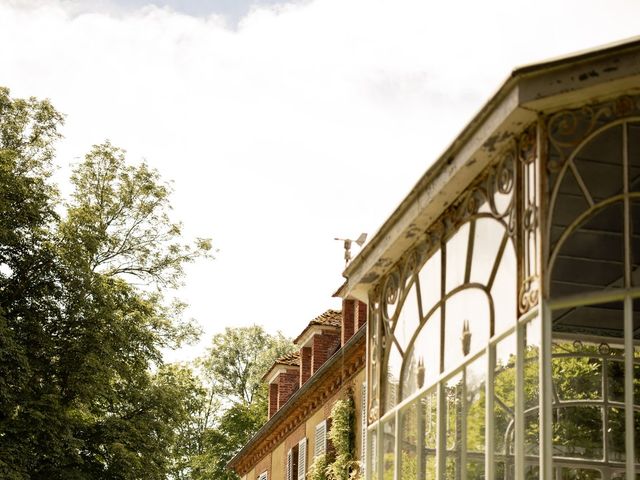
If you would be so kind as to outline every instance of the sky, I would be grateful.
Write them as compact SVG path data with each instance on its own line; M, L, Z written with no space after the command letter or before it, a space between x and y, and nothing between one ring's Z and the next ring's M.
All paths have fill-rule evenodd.
M183 222L186 237L211 237L218 252L214 261L200 261L188 267L184 287L176 294L190 305L186 315L197 319L205 331L201 344L167 354L168 360L188 360L201 353L213 335L229 327L257 324L295 338L311 319L329 308L340 308L340 301L330 296L343 282L343 248L335 237L356 238L362 231L372 236L426 170L446 148L516 66L639 35L640 1L610 0L439 2L424 0L165 0L0 0L0 84L10 88L13 96L48 98L67 117L58 151L58 178L64 193L71 164L78 162L91 146L107 139L126 150L130 162L146 161L174 183L173 217Z

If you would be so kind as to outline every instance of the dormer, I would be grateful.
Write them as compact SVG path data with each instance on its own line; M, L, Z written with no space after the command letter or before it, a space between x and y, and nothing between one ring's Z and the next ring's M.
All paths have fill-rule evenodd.
M294 342L300 347L300 385L304 385L308 380L333 354L341 346L341 337L342 315L340 311L332 310L328 310L312 320Z
M286 402L298 389L300 385L300 353L296 351L279 358L278 358L271 368L263 377L263 381L266 381L269 386L268 411L268 417L271 418Z

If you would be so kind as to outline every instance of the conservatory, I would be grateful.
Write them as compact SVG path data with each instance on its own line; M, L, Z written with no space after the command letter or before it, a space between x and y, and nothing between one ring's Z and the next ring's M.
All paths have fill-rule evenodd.
M516 70L436 163L431 167L371 241L345 270L346 282L340 294L367 302L370 310L367 347L368 415L366 478L378 480L485 479L640 479L640 38Z

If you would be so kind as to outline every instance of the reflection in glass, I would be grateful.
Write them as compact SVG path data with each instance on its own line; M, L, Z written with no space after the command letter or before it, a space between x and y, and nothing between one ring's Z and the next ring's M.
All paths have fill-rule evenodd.
M420 457L420 450L422 449L420 432L423 430L424 419L420 418L422 413L419 408L419 402L414 402L412 405L402 412L401 417L400 439L401 453L399 460L401 463L400 468L401 480L421 480L425 477L418 474L418 465Z
M515 410L515 401L516 349L516 341L515 334L512 334L498 343L495 348L494 392L494 411L493 415L494 427L494 445L496 465L495 472L497 479L513 478L513 474L509 475L513 470Z
M553 447L554 457L575 458L585 458L599 460L603 458L602 439L602 411L599 407L587 406L574 406L570 407L554 408L553 435L554 442Z
M439 363L440 365L440 309L437 309L427 320L418 334L413 345L406 355L403 369L402 388L402 399L406 398L423 386L428 386L436 379L440 372Z
M377 428L373 428L369 433L368 438L368 442L366 451L370 458L369 463L369 467L371 474L371 478L377 480L378 476L377 434Z
M393 343L389 349L389 357L387 363L385 399L385 411L392 409L398 402L400 371L402 363L402 356L398 350L396 345Z
M445 371L460 364L462 360L468 353L476 351L485 346L490 336L490 330L492 310L488 297L484 291L476 288L470 288L463 290L449 298L445 305L445 333L444 350L446 354L444 360Z
M446 382L445 389L445 405L446 411L444 412L446 420L446 467L445 478L448 480L455 480L459 479L460 475L462 444L462 420L461 413L463 393L463 386L462 375L458 374Z
M607 428L606 430L608 438L608 455L610 461L624 462L626 458L625 441L625 409L616 407L608 409Z
M465 393L465 413L466 431L467 479L483 479L485 471L485 423L486 387L486 356L481 356L464 369Z
M600 471L591 469L579 468L561 468L559 472L556 469L556 479L561 480L598 480L602 478Z
M425 480L436 480L436 460L437 428L438 419L437 410L437 392L434 390L424 396L421 401L424 423L424 430L423 434L424 444L424 451L425 453L423 462L425 474Z
M525 420L525 435L524 442L526 455L537 455L539 450L539 387L540 383L539 378L539 356L541 341L541 323L539 317L529 322L525 327L524 377L524 398Z
M390 420L386 421L381 425L382 431L382 435L383 475L383 480L394 480L395 460L395 418L391 418Z
M554 386L554 393L560 401L566 400L589 399L597 399L602 398L602 363L600 359L574 353L575 349L572 343L563 342L554 344L553 348L552 371Z

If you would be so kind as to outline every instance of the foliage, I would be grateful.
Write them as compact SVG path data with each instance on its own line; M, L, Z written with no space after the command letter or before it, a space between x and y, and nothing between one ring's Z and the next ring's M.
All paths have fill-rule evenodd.
M123 151L107 143L96 146L73 171L72 182L75 189L68 204L63 207L50 180L54 147L63 118L47 101L12 99L7 89L0 89L0 477L10 479L164 479L174 466L178 435L201 405L204 393L189 368L162 365L160 350L194 338L197 332L192 325L180 322L182 304L168 302L163 291L149 287L177 286L185 263L208 254L210 243L203 239L190 246L181 241L180 227L168 218L170 187L147 165L127 166Z
M326 454L323 454L316 457L310 467L307 476L307 480L329 480L330 478L328 472L329 472L330 464L329 460Z
M353 396L353 392L349 391L346 398L338 400L334 405L331 412L331 427L328 435L335 450L335 457L328 467L327 471L328 475L331 480L349 480L351 472L357 470L358 463L355 459L355 406Z
M261 379L277 358L292 351L294 347L290 340L286 338L279 332L274 336L269 334L260 326L255 325L247 327L226 328L224 332L213 336L208 354L202 360L203 372L217 394L224 396L230 401L251 404L258 395L266 395L265 386Z
M290 352L296 347L280 333L273 335L269 334L261 327L256 325L248 327L226 328L224 332L214 335L208 353L199 361L201 374L205 381L206 391L206 399L194 421L197 425L193 436L196 447L193 451L189 467L190 477L195 480L215 478L225 480L237 479L237 475L226 469L227 463L249 440L266 421L268 404L266 384L260 380L278 357Z

